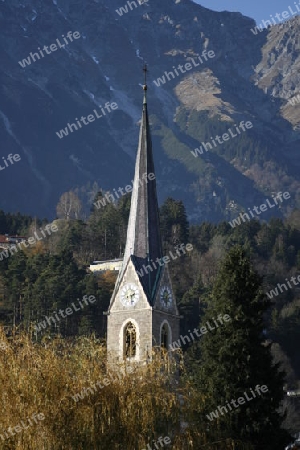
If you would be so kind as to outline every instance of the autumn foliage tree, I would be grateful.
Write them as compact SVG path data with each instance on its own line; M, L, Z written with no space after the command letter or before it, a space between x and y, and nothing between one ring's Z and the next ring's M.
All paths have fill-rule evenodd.
M82 208L81 202L78 196L71 189L71 191L63 193L60 198L56 208L57 214L58 217L66 220L75 219L79 219L80 215L80 212Z

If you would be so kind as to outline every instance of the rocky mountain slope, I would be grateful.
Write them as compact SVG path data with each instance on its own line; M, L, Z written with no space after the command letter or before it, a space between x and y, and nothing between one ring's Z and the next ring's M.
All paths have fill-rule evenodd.
M141 4L116 0L53 0L45 3L35 0L2 0L0 7L0 98L1 157L11 154L20 154L21 160L5 166L0 173L1 199L0 208L53 218L60 194L78 187L85 210L89 209L97 189L111 190L126 186L132 180L142 102L143 62L148 62L148 101L152 124L154 150L160 202L168 196L183 200L192 221L229 219L237 216L241 210L258 206L277 192L289 191L292 197L277 208L264 212L263 218L285 214L299 205L299 140L300 124L298 92L299 83L299 17L256 34L254 21L238 13L214 12L186 0L149 0ZM98 114L107 102L118 104L115 110L104 109L105 117L77 122L82 117ZM213 139L216 145L196 157L191 152ZM237 126L241 133L220 142L214 137L234 132ZM251 129L239 129L240 121L252 123ZM57 136L62 129L67 129L69 135Z

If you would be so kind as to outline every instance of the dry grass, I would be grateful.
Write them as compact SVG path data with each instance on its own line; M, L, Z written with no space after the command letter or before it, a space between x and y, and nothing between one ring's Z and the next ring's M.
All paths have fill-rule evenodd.
M190 388L181 389L175 388L176 378L167 374L172 369L161 357L155 357L152 363L144 367L136 368L131 374L122 370L114 374L107 372L105 345L94 338L82 338L71 341L61 339L45 340L41 343L33 343L25 333L8 338L0 327L0 384L1 406L0 431L0 450L71 450L110 449L141 450L160 436L171 438L173 450L196 449L202 447L209 450L233 447L207 445L205 435L197 430L192 432L187 426L183 432L182 422L186 420L189 407L199 407L198 400ZM41 413L45 416L44 420L33 421L32 415ZM13 429L22 423L28 426L30 417L33 424L26 429ZM73 397L80 392L83 398L76 401ZM10 435L9 426L15 435ZM81 391L85 388L91 388L86 391Z

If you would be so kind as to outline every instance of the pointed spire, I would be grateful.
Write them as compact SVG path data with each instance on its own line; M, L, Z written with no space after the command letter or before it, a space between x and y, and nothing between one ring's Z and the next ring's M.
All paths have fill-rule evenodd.
M121 280L129 258L133 259L136 269L143 273L143 266L151 265L146 275L141 277L141 281L151 301L160 271L160 266L156 260L162 258L162 245L160 231L159 214L156 187L156 183L152 150L152 145L147 107L147 73L148 71L146 63L143 70L145 74L144 95L142 117L140 128L139 142L136 160L134 181L131 202L131 206L127 232L127 238L122 269L119 274L119 282ZM158 270L154 269L153 262L158 266Z

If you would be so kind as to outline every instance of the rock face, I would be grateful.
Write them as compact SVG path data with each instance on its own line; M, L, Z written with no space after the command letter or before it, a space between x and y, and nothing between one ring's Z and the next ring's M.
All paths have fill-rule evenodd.
M98 188L107 190L126 186L132 180L143 94L139 86L143 81L141 68L145 59L149 67L148 86L148 102L152 126L154 155L160 201L169 196L184 200L190 219L196 221L229 219L238 215L241 209L260 205L273 193L289 191L292 197L278 209L265 212L263 218L285 214L292 208L299 206L299 132L300 128L299 63L300 17L295 17L285 24L275 25L264 31L256 30L254 21L237 13L217 13L195 4L189 0L155 0L128 2L117 0L55 0L44 2L37 0L2 0L0 5L1 65L0 69L1 89L0 115L1 155L6 158L9 153L20 155L21 161L0 171L1 200L0 209L53 217L60 194L77 187L87 211ZM241 121L253 123L253 127L221 143L214 138L238 127ZM216 144L196 157L190 152L213 139ZM118 104L115 110L102 109L107 102ZM63 137L58 135L64 128L69 133Z

